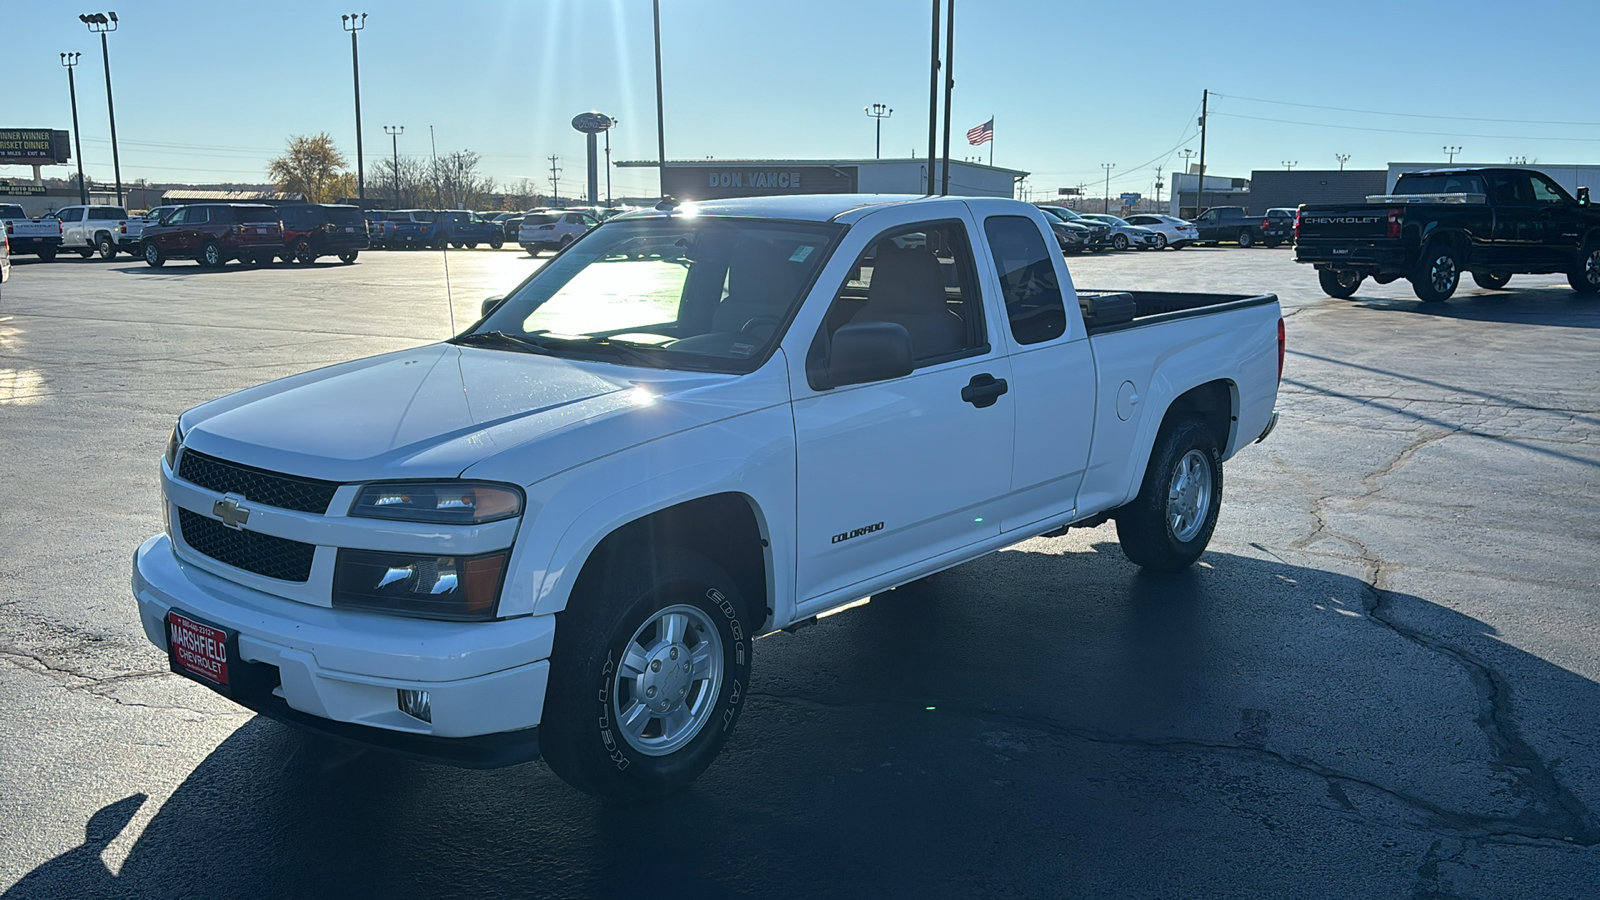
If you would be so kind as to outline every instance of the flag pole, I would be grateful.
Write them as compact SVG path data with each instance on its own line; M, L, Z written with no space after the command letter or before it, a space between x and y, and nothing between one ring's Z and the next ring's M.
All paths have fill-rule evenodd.
M992 168L993 165L993 151L994 147L993 128L994 116L991 114L990 127L991 132L990 145L990 156L989 163Z

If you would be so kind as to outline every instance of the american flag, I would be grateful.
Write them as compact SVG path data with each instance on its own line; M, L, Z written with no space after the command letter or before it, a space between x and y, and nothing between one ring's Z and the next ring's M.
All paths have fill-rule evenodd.
M967 139L971 145L979 145L994 140L994 119L992 118L986 122L967 131Z

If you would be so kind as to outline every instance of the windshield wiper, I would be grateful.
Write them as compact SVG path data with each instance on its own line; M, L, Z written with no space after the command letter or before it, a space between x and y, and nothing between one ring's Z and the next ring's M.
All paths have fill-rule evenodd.
M666 364L656 356L641 351L627 344L617 342L609 338L596 336L574 337L557 337L541 336L532 341L537 346L545 350L575 349L581 351L596 351L609 354L637 365L653 368L665 368Z
M529 338L510 334L498 330L494 331L470 333L451 338L449 342L460 345L480 345L545 355L550 352L538 342Z

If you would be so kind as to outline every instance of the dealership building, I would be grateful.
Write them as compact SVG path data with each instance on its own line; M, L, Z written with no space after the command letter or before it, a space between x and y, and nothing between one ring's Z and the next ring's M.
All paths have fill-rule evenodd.
M781 160L668 160L661 174L662 193L683 200L707 200L762 196L835 193L925 194L938 191L943 179L937 167L931 189L929 183L929 159L895 159ZM1017 184L1028 172L963 161L950 160L949 194L971 196L1014 197ZM658 162L652 161L618 161L617 167L657 168Z

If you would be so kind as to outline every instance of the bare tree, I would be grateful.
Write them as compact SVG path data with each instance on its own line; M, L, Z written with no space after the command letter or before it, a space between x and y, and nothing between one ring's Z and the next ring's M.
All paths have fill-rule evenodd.
M478 174L479 154L463 149L434 160L430 168L435 190L435 202L442 207L458 209L474 208L483 204L491 195L496 193L496 184L493 177Z
M394 158L382 160L374 169L371 186L388 198L388 206L393 209L401 209L431 207L435 205L435 192L428 165L412 157L399 157L397 167Z

